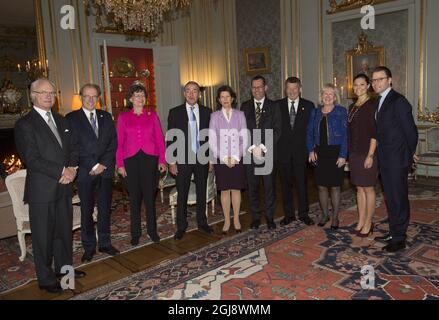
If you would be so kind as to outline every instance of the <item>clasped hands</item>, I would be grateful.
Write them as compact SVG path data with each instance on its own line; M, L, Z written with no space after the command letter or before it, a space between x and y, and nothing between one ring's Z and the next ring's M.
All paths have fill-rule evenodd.
M232 157L225 157L224 160L225 165L230 168L233 168L237 163L236 159L235 159Z
M77 167L66 167L68 168L64 168L61 178L59 179L59 183L62 184L68 184L74 181L75 178L77 173Z

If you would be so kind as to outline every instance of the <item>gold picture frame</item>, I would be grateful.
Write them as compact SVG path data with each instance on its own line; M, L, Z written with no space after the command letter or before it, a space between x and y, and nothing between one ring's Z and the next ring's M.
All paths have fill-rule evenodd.
M361 73L365 74L371 78L371 73L374 68L378 66L385 66L385 47L374 47L371 43L367 41L367 35L362 32L359 36L359 41L357 46L355 49L347 51L345 55L346 56L347 74L347 89L348 99L355 98L353 90L353 78L357 75Z
M269 47L259 47L257 48L247 48L244 53L245 57L244 57L246 68L246 74L251 75L262 74L271 72L271 62L269 52Z

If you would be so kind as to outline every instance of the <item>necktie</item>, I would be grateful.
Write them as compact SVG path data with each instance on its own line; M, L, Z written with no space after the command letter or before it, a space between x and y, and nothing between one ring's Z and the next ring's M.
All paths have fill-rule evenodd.
M261 111L261 104L263 103L259 102L256 102L257 107L256 110L256 115L255 113L256 119L256 127L259 128L260 120L262 112Z
M377 98L378 102L378 107L375 113L375 120L377 120L378 115L378 111L379 112L382 105L381 102L382 96L380 95L379 94Z
M296 116L296 112L295 110L294 103L292 100L291 105L290 112L289 117L290 115L290 121L291 129L293 129L294 128L294 124Z
M98 130L95 117L94 118L94 114L92 111L90 114L90 122L94 132L97 138L98 138Z
M62 147L62 143L61 138L57 129L52 119L51 113L49 110L46 114L48 118L48 123L49 127L55 136L60 146Z
M200 146L199 144L198 137L198 129L196 117L194 112L194 108L196 107L190 107L191 111L190 122L189 120L191 132L191 148L194 153L197 153Z

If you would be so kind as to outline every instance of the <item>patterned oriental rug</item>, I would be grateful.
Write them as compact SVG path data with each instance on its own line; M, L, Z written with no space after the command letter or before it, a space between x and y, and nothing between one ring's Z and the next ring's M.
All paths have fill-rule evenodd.
M20 250L17 237L13 237L0 240L0 292L9 290L25 284L36 278L33 261L32 250L31 236L26 236L27 256L23 262L19 262ZM128 195L120 191L114 191L113 195L111 211L111 228L112 244L122 252L125 252L137 248L131 245L129 204ZM169 201L168 192L165 192L164 203L162 204L160 200L160 195L157 196L156 205L158 233L162 240L173 236L175 232L175 227L172 223L171 212L169 205ZM75 266L80 266L83 252L81 241L80 228L73 233L73 258ZM213 223L223 220L223 214L218 200L216 203L215 212L212 216L211 204L208 205L209 213L208 222ZM142 236L140 239L140 245L146 245L152 242L146 234L146 219L144 206L142 206ZM196 229L195 207L189 207L188 214L188 230ZM108 258L108 255L101 253L97 251L92 262L102 259Z
M408 248L400 253L393 254L382 251L383 244L373 241L374 236L387 233L386 211L382 196L377 199L377 211L374 219L376 232L369 238L359 238L351 234L356 225L356 209L352 192L343 193L341 220L341 227L333 232L328 225L324 228L314 226L308 227L298 222L270 231L264 226L258 231L248 231L128 277L76 296L72 299L119 300L150 299L209 299L284 300L307 299L314 300L371 299L419 300L439 298L439 187L426 187L410 185L410 195L412 215L408 235ZM368 281L369 289L362 289L362 268L367 265L374 270L374 282ZM317 205L312 206L312 215L318 213Z

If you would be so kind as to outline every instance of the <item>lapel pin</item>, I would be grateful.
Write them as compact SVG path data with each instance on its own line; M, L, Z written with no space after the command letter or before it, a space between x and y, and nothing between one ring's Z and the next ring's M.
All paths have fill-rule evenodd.
M67 130L66 128L64 132L69 132L68 128Z

